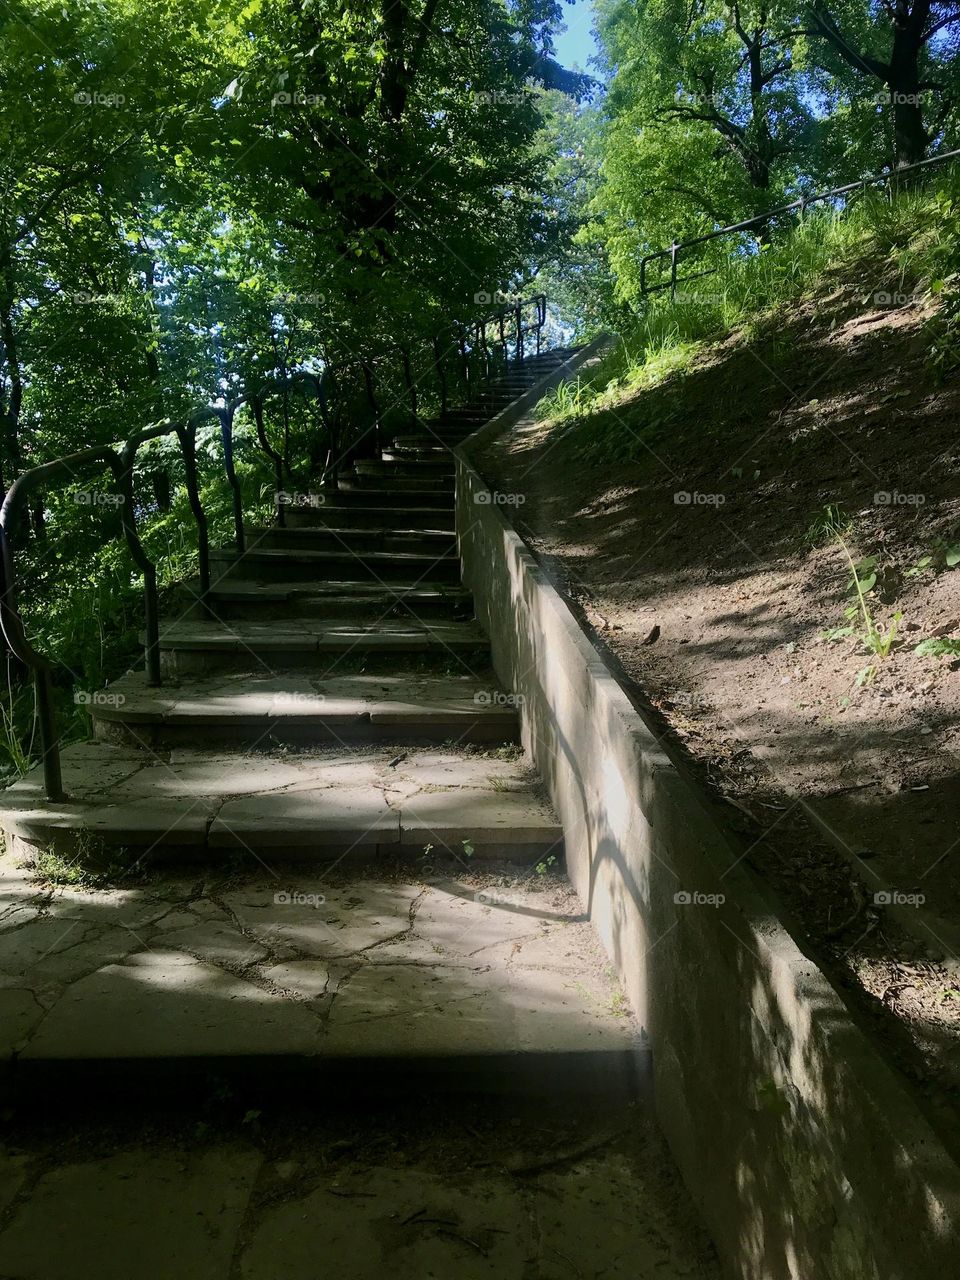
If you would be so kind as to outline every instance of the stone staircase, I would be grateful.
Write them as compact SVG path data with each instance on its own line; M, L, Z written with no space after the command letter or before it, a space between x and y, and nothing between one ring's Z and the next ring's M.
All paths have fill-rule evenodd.
M555 872L562 862L563 834L518 746L517 708L491 671L488 648L460 581L454 530L454 465L449 449L567 359L566 351L527 359L467 409L455 409L397 438L381 460L361 462L312 505L288 509L288 526L248 530L246 549L213 551L210 600L161 623L162 685L150 688L142 673L127 673L90 706L96 738L62 751L65 802L45 801L38 769L4 792L0 821L7 837L0 924L0 1004L22 994L1 1050L22 1085L65 1066L117 1086L117 1064L191 1066L258 1061L336 1064L354 1081L372 1061L457 1062L458 1079L469 1079L468 1058L516 1077L518 1059L603 1063L608 1085L632 1071L635 1040L577 903ZM121 877L148 874L137 890L38 888L35 873L52 849L62 865L104 864Z

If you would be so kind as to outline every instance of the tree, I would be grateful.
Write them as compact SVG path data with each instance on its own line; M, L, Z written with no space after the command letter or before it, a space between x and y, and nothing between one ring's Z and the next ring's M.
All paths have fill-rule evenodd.
M840 67L852 70L859 83L884 87L877 103L889 107L893 121L893 159L896 166L911 165L925 158L929 147L940 135L956 106L956 34L960 20L960 4L955 0L884 0L868 5L855 0L833 8L824 0L814 0L801 33L820 45L824 67L838 75Z

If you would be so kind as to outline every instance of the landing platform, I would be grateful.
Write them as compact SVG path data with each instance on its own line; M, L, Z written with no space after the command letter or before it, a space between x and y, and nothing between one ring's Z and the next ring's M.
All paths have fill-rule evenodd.
M439 1090L538 1093L587 1086L631 1096L645 1058L636 1026L572 889L552 872L480 874L468 866L424 875L350 879L300 868L243 877L217 875L167 876L128 888L44 887L5 854L0 882L0 1055L15 1092L63 1077L72 1089L176 1089L212 1073L242 1078L246 1087L273 1089L284 1071L380 1095L412 1077Z

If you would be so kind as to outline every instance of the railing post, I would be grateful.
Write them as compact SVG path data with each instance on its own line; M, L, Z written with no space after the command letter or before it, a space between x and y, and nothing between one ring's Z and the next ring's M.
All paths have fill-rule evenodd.
M522 305L518 302L515 307L516 337L515 359L517 363L522 364L524 359L523 327L522 322Z
M418 400L415 383L412 376L409 348L403 347L402 352L403 373L406 385L412 413L414 418L418 418Z
M40 738L45 795L49 801L60 802L66 798L63 790L58 738L56 733L51 672L49 664L33 651L26 640L15 601L15 568L9 535L5 527L0 527L0 622L10 650L33 671L37 702L37 715ZM11 523L16 522L16 512L11 503L4 508L10 511Z
M275 502L278 526L282 528L286 526L285 503L280 499L284 487L283 476L283 458L270 444L266 435L263 412L263 394L267 388L261 388L250 401L250 405L253 412L256 432L261 448L273 462L276 482L276 493Z
M440 392L440 405L441 415L447 415L449 401L447 380L444 365L443 347L439 337L435 337L433 341L433 348L436 368L438 376Z
M48 800L59 802L66 799L63 787L58 734L56 728L53 701L53 687L50 668L45 664L35 670L35 685L37 696L37 710L39 725L45 793Z
M233 441L233 429L234 409L230 406L218 412L225 470L231 490L235 531L235 546L239 555L245 551L245 535L243 521L242 496L234 464Z
M467 398L469 399L471 395L471 384L469 358L466 341L466 336L462 329L458 336L458 342L461 360L463 380Z
M670 251L671 271L670 281L671 301L675 301L677 284L677 262L679 249L679 245L675 240L671 245Z
M152 687L161 686L159 635L159 609L156 568L146 556L137 532L134 507L135 499L133 480L136 444L129 440L120 454L120 467L118 475L118 484L123 500L121 507L121 517L128 546L144 577L144 604L145 638L144 655L147 684Z
M196 425L192 423L176 428L185 462L185 481L190 507L196 521L198 530L198 569L200 584L200 602L205 611L209 612L210 571L208 531L206 518L202 505L199 492L196 458Z
M375 452L378 459L382 458L383 446L383 426L381 409L375 391L372 369L367 361L362 361L362 368L368 402L374 415L375 429Z

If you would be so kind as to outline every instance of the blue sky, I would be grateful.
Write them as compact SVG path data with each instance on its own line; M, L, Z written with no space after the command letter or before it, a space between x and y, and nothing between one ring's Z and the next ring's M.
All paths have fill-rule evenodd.
M571 68L578 65L581 70L589 70L588 59L596 53L596 47L590 33L592 14L592 0L574 0L573 4L563 4L564 20L568 30L556 38L557 59L564 67Z

